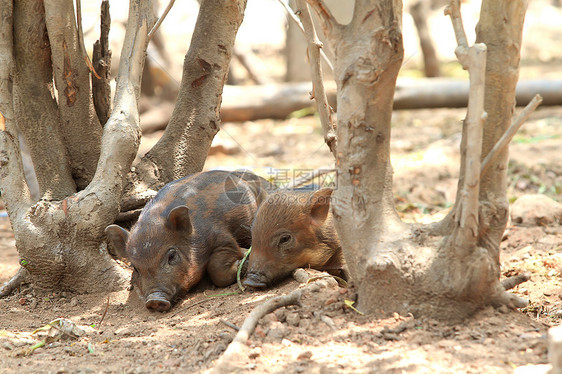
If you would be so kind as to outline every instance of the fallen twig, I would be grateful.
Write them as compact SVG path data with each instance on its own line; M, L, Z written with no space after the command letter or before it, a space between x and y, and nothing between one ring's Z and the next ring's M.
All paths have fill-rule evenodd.
M106 315L108 310L109 304L110 299L108 295L107 299L106 306L101 318L100 322L98 323L98 327L100 327Z
M212 373L231 373L235 367L234 361L242 352L246 347L246 343L250 336L254 331L260 319L267 314L283 306L294 305L300 305L300 299L303 292L312 292L331 285L330 279L323 279L316 282L304 286L285 295L278 296L270 299L254 308L250 314L245 320L235 337L221 357L217 360L215 366L209 371Z
M231 328L236 331L239 331L240 329L241 328L236 325L223 319L220 319L220 322Z
M20 267L15 275L0 288L0 298L8 296L17 288L19 287L28 275L27 269Z
M503 286L506 291L511 289L522 283L528 281L531 277L532 276L528 273L523 273L505 279L501 281L501 285Z

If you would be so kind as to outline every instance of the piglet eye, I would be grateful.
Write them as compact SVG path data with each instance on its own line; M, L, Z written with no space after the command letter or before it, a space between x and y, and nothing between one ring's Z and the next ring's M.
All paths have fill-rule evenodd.
M168 264L172 265L178 262L179 257L176 250L172 248L168 252Z
M291 234L282 234L279 238L279 245L283 245L288 243L290 242L292 238Z

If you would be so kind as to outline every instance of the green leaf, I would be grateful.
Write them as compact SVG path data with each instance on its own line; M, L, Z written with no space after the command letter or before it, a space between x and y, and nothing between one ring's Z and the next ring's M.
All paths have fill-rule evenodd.
M25 267L26 266L30 263L26 260L24 259L23 258L20 262L20 265Z
M251 251L251 245L250 248L249 248L240 262L237 271L237 283L241 291L243 292L245 291L245 287L242 285L241 280L241 272L244 264Z
M344 302L347 307L362 315L364 315L364 313L360 311L353 306L355 303L354 301L345 299Z
M93 354L94 352L94 348L91 342L89 342L88 345L88 350L90 354Z

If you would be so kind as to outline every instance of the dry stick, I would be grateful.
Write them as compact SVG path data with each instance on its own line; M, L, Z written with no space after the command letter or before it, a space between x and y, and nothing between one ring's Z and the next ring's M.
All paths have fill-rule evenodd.
M505 132L485 158L482 163L481 168L480 176L484 175L497 156L511 141L513 137L519 129L532 113L541 103L543 99L538 93L522 111L516 119Z
M8 296L17 288L19 287L29 274L26 268L20 267L14 276L8 281L4 283L0 289L0 298Z
M81 0L75 0L76 7L77 27L78 36L78 40L80 44L80 48L84 57L85 62L89 69L94 75L98 80L102 78L98 75L93 66L89 56L86 51L85 46L83 34L82 20L81 11Z
M482 134L483 124L487 116L484 110L484 98L486 59L487 47L483 44L478 44L468 47L460 12L460 0L452 0L444 13L449 15L454 29L458 44L454 52L464 69L469 71L470 86L467 116L464 123L466 136L465 171L463 189L456 215L456 219L459 223L459 233L464 244L458 247L467 248L472 248L471 244L475 243L478 233L478 216L479 200L480 166L482 147Z
M309 61L311 69L311 75L313 86L313 95L317 104L318 111L324 134L324 139L335 158L336 154L337 139L335 131L335 127L331 115L331 109L328 103L323 81L322 67L320 61L320 49L322 45L321 41L318 39L307 3L303 0L295 0L299 10L300 18L304 28L306 38L308 43Z
M275 297L270 299L254 308L250 314L245 320L235 337L226 350L216 362L215 366L211 369L210 373L223 373L232 372L232 361L239 356L246 346L247 341L255 329L260 319L267 314L281 307L291 305L300 305L300 298L303 292L319 290L321 288L326 287L330 284L328 280L320 280L316 282L311 283L288 294Z
M258 85L260 85L264 83L258 75L254 73L254 72L245 54L241 52L235 47L233 51L233 55L239 62L244 68L248 74L249 78L253 81Z
M102 315L100 322L98 324L98 328L100 327L107 313L109 306L110 299L108 295L105 309Z
M111 75L111 53L109 49L109 44L108 37L111 24L111 20L109 8L109 0L103 0L100 7L100 38L94 43L92 57L94 65L93 67L102 79L92 79L92 93L95 110L101 125L104 126L111 115L111 89L110 85Z
M233 329L234 330L238 331L241 329L238 326L230 322L223 319L220 319L220 322Z
M158 29L167 15L174 4L175 0L170 0L167 7L166 8L161 16L153 27L148 34L148 39L150 40L154 34Z
M286 13L296 24L305 35L305 31L303 26L301 22L287 3L282 0L278 0L279 2L283 7ZM328 57L322 49L321 48L320 53L320 54L324 61L333 73L333 66L331 62Z
M507 278L501 281L501 285L503 286L505 290L509 290L517 286L518 285L527 281L531 278L531 274L527 273L522 273L524 274L518 274L518 275Z

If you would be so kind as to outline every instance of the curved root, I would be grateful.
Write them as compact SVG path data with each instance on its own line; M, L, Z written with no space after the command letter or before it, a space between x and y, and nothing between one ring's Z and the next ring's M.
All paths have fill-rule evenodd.
M507 278L501 281L501 285L503 286L505 290L509 290L515 287L520 284L525 282L529 280L531 276L529 273L522 273L524 274L519 274L515 276Z
M29 275L28 271L24 267L20 267L15 275L7 282L0 288L0 298L6 297L10 295L13 291L21 285Z
M236 367L234 362L235 358L241 354L246 347L246 342L255 329L260 319L267 314L281 307L289 305L300 305L300 298L303 292L313 292L320 289L334 284L335 281L331 278L328 278L319 280L293 291L288 294L275 297L270 299L254 308L246 319L235 337L221 357L216 361L215 366L209 371L212 373L232 373Z

